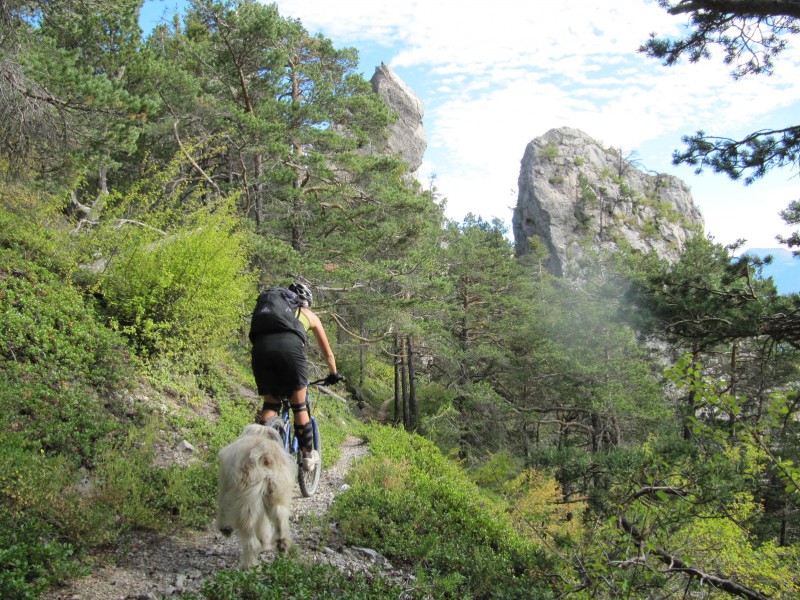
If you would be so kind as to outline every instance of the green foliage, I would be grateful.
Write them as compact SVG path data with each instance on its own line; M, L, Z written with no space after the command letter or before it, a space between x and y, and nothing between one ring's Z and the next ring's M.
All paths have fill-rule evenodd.
M377 412L384 401L394 397L394 379L393 366L386 361L382 361L370 354L362 359L350 351L337 356L337 365L342 373L347 373L350 384L357 388L362 402Z
M323 448L323 465L326 469L337 462L341 454L340 448L346 437L348 432L356 430L357 426L345 404L335 398L316 392L312 388L310 392L312 397L313 414L319 425Z
M374 427L367 430L372 454L351 473L352 488L337 498L332 510L348 543L370 546L392 559L415 564L424 583L431 586L432 597L484 598L547 597L551 595L546 574L551 563L543 549L515 532L502 505L495 505L479 492L458 467L446 460L431 443L396 429Z
M34 600L54 585L77 575L85 574L73 555L73 549L69 544L56 541L51 526L39 518L30 517L12 527L3 526L0 530L0 597L18 600ZM5 524L7 520L0 511L0 523Z
M7 426L25 428L33 442L43 449L85 459L93 455L93 444L117 428L112 414L96 404L97 391L120 388L128 367L121 338L103 328L75 290L49 271L19 258L16 252L0 249L0 311L5 325L0 332L0 361L5 375L0 385L0 405L3 415L2 420Z
M97 169L118 166L112 155L119 159L133 150L152 101L129 91L125 71L138 60L137 48L140 34L137 20L140 3L130 0L115 3L102 0L90 2L23 3L24 11L10 10L3 21L4 41L9 34L13 41L6 48L12 51L7 57L18 81L11 87L4 119L9 122L3 131L3 153L25 170L32 166L46 164L46 168L29 170L32 176L41 178L43 186L51 186L56 182L72 185L83 179L86 172L93 172L93 182L97 176Z
M753 520L753 514L761 509L746 492L734 498L726 507L726 514L722 515L714 513L700 514L683 528L668 535L671 547L692 548L692 562L711 572L725 573L748 586L759 590L767 596L781 598L792 598L800 594L800 570L797 566L800 550L796 547L782 547L772 540L762 543L755 540L741 524Z
M552 160L559 156L559 148L556 142L551 141L546 144L542 149L539 154L539 159Z
M215 506L216 490L216 463L199 450L198 460L187 465L173 464L159 465L156 456L158 445L163 443L158 433L164 424L154 421L141 427L130 430L124 438L115 443L109 443L98 452L87 492L86 522L83 530L72 534L72 538L80 539L89 546L114 540L122 533L135 529L163 530L177 526L183 527L202 528L209 522Z
M105 299L110 313L124 333L128 334L143 351L153 353L175 350L182 351L218 345L239 327L243 303L250 296L247 281L240 275L244 260L236 236L228 226L213 219L207 224L148 248L138 248L122 260L112 264L103 278L99 288Z
M472 480L484 490L491 490L497 492L503 490L508 482L516 477L520 471L520 466L514 456L509 451L504 451L493 455L489 458L479 465L472 468L469 473Z
M157 477L151 485L153 490L162 489L162 494L154 497L152 501L160 519L168 519L169 527L177 526L201 530L207 526L216 510L217 472L216 468L217 462L210 464L193 463L187 466L171 465L156 472Z
M231 202L221 202L187 211L192 204L173 195L164 197L160 187L165 177L164 173L153 175L152 181L144 181L132 191L109 201L103 227L86 241L102 255L103 267L94 286L102 296L105 308L115 326L128 336L144 355L175 352L180 355L210 352L225 346L240 328L247 300L252 297L251 277L245 272L248 259L248 236L232 212Z
M705 378L701 368L688 357L684 357L667 374L679 388L689 390L694 399L694 414L689 417L694 434L726 449L732 447L742 447L755 453L771 464L784 484L786 492L796 498L800 497L800 468L796 463L799 457L791 453L794 448L786 445L775 445L774 439L780 440L779 432L782 427L794 431L798 410L795 393L775 392L761 408L764 413L763 417L755 422L749 415L744 400L726 391L719 391L718 386Z
M516 530L534 539L551 540L558 546L564 548L573 547L580 538L583 527L583 515L587 506L585 501L576 500L571 502L563 502L564 497L563 490L556 480L544 472L527 469L506 484L504 491L513 507L512 516Z
M75 264L74 248L62 227L63 221L60 215L60 202L43 193L35 193L21 186L1 185L0 190L0 247L11 250L22 259L66 276L70 274Z
M51 456L38 449L23 434L4 431L0 433L0 542L0 594L4 598L36 598L50 586L82 572L75 551L80 542L75 533L85 527L90 519L78 494L73 480L76 476L68 460L57 456Z
M206 581L198 594L183 594L179 596L184 600L229 600L233 598L257 598L261 600L282 600L286 598L311 598L322 600L393 600L400 597L412 599L427 597L425 589L408 590L378 574L368 574L357 572L346 574L327 564L307 564L291 558L279 558L269 563L262 563L250 570L220 571L213 580Z

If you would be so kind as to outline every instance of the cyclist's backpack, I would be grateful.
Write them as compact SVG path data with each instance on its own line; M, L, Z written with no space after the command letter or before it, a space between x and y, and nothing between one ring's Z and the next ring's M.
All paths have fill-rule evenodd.
M282 287L274 287L265 290L259 294L252 316L249 337L251 341L259 334L281 332L285 331L297 334L305 345L306 339L305 328L298 319L301 302L299 298L294 292Z

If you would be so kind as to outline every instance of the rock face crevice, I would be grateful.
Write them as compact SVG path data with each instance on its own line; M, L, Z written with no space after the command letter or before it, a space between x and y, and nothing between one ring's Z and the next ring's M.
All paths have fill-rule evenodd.
M545 267L557 277L567 274L587 250L612 250L624 248L643 253L653 252L673 263L678 258L688 238L703 231L703 221L686 184L672 175L646 173L615 149L605 148L582 131L566 127L552 130L528 143L521 163L518 201L512 220L517 255L529 254L538 240L546 250Z
M424 105L414 91L385 63L381 63L370 80L373 90L398 117L396 122L389 128L386 138L378 143L380 151L400 155L407 163L412 176L415 176L422 163L427 144L425 131L423 125Z

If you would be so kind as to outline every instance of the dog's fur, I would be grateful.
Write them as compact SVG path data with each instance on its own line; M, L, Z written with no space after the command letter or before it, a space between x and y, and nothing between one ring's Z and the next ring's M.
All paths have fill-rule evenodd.
M220 451L220 468L218 476L218 499L217 526L226 537L235 530L242 545L241 566L247 568L256 565L260 551L272 548L284 553L291 547L290 508L297 468L295 463L284 449L275 428L252 424L245 427L240 437Z

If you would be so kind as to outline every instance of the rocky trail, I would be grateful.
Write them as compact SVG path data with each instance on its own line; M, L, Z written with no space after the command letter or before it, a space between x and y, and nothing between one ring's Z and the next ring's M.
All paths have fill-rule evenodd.
M43 597L44 600L152 600L181 593L198 591L205 580L212 578L217 571L238 568L240 549L236 535L226 538L219 533L212 522L204 531L176 536L137 533L119 547L98 558L91 575L70 582L64 587ZM368 452L368 446L357 438L349 437L342 446L339 462L323 472L317 493L310 498L303 498L296 483L293 505L292 525L294 542L293 555L308 563L329 563L346 572L357 572L377 569L383 574L399 582L410 583L412 577L394 568L382 556L370 549L343 546L334 526L319 518L326 513L337 494L347 488L344 479L352 464ZM271 551L261 554L261 560L269 561L276 557Z

